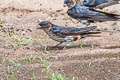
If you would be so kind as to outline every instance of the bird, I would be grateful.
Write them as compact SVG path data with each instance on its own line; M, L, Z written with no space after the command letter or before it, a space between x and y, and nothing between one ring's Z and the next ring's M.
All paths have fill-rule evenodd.
M80 3L81 5L81 0L64 0L64 4L67 5L68 8L70 8L74 6L75 4ZM82 2L83 2L83 1L82 0Z
M109 6L117 4L120 4L120 0L64 0L64 4L66 4L69 8L74 6L74 5L79 3L85 6L95 8L102 9Z
M84 0L83 2L83 6L84 5L88 7L92 7L102 9L109 6L113 5L118 4L120 3L120 0Z
M49 34L49 37L55 41L59 42L60 43L53 47L56 47L63 43L64 41L66 43L65 47L71 44L70 43L70 42L75 41L79 39L81 39L87 37L91 37L89 36L94 37L96 36L92 34L97 34L101 32L92 31L97 28L95 27L97 26L86 27L88 28L83 28L69 27L59 26L50 22L51 21L42 21L37 25L41 26L36 28L39 29L41 29L45 31L48 36ZM93 32L90 32L91 31Z
M82 23L82 27L86 27L91 23L96 21L100 22L109 21L117 21L118 20L119 22L120 18L120 15L116 14L109 13L96 10L92 8L88 7L85 6L80 4L76 4L76 5L69 9L68 8L67 14L71 17L78 20Z

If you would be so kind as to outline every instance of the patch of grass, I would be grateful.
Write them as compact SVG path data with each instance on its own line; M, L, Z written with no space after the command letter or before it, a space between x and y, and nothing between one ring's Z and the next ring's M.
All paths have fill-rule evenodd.
M14 66L19 67L20 65L17 60L12 61L14 60L10 60L10 61Z
M6 79L7 80L15 80L13 78L13 74L14 74L13 70L9 68L9 65L6 72L8 75Z
M63 75L56 73L58 74L52 73L49 71L51 65L47 64L46 60L45 60L41 57L40 59L45 68L45 71L51 79L52 80L64 80L68 79L64 76L61 76ZM76 80L76 78L74 77L71 79L69 80Z
M14 80L12 76L10 76L6 79L9 80Z
M24 56L23 60L28 61L28 62L32 61L36 59L36 56L31 55L30 57L26 56Z
M13 49L17 49L21 46L25 46L29 44L31 42L32 38L25 37L22 35L21 34L18 30L17 32L17 29L12 28L12 29L5 28L4 26L0 24L0 36L3 40L4 38L8 40L4 42L7 42L5 44L5 48L10 49L15 48Z
M35 74L33 74L33 78L30 80L38 80Z
M1 24L0 26L0 37L8 37L9 36L9 32L6 32L3 26Z
M18 40L20 44L25 45L29 44L32 39L30 38L26 38L22 37L24 38L19 38Z
M103 80L108 80L107 76L106 78L105 76Z
M0 37L8 37L8 34L4 32L3 33L0 29Z
M1 67L4 63L5 64L6 59L4 58L3 57L2 62L0 65Z
M10 69L8 65L8 67L6 73L10 75L13 75L14 74L13 70Z
M5 21L6 20L0 19L0 24L4 23Z
M80 46L80 48L83 48L83 45L85 44L81 43Z
M12 45L7 41L6 40L5 47L9 49L12 48Z
M17 44L16 40L13 45L14 48L17 49L19 48L19 44Z
M74 76L71 80L77 80Z

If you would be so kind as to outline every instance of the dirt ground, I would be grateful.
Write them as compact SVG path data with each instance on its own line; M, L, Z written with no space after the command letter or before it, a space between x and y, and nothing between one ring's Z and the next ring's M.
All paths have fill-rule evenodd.
M54 73L58 72L59 73L66 76L69 80L73 77L77 78L77 80L120 80L120 21L102 22L101 23L97 22L90 25L97 25L97 29L101 31L100 37L90 37L70 43L72 44L67 49L57 48L50 48L50 47L55 45L59 42L56 42L49 38L44 31L35 29L37 26L40 20L48 20L55 24L63 26L76 27L80 27L81 24L77 21L73 19L71 21L71 18L66 14L67 8L68 7L63 7L63 0L4 0L0 2L0 17L1 21L0 26L0 80L9 80L10 76L12 76L14 80L32 80L33 76L33 74L35 74L38 80L50 80L50 79L47 73L45 72L44 67L40 60L40 57L42 57L51 65L50 67L50 71ZM108 11L115 13L120 14L120 5L116 5L108 7ZM45 46L49 47L47 51L43 49ZM63 44L62 43L61 47L65 45ZM84 46L79 46L82 44Z

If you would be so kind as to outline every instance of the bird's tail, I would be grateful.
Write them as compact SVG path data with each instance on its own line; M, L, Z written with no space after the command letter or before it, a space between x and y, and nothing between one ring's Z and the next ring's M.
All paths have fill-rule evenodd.
M94 32L90 32L86 33L81 36L82 38L89 37L101 37L101 35L97 35L101 33L100 31L96 31Z
M119 19L116 20L120 21L120 16L116 17Z
M88 33L88 32L93 30L96 29L97 26L89 26L91 27L82 28L81 27L79 32L80 34L84 34Z
M92 8L89 8L90 10L98 12L105 14L109 16L113 16L114 17L118 19L116 20L120 20L120 14L117 14L106 12L96 9Z
M84 33L87 34L100 34L102 32L98 31L91 31L93 32Z

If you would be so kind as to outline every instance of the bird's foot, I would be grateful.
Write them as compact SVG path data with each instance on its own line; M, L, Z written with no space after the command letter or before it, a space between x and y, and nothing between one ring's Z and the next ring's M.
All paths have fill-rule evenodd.
M89 25L91 24L87 21L89 20L81 20L82 29L83 28L85 28Z
M70 42L67 42L63 49L66 49L69 45L70 47Z

